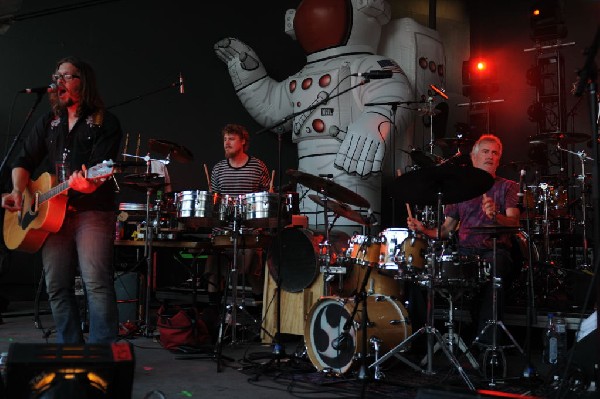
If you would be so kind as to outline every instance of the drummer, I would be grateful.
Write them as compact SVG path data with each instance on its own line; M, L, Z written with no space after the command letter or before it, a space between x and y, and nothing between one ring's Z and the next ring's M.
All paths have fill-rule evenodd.
M212 170L210 181L210 191L225 195L234 196L251 193L268 191L270 186L270 180L269 172L264 162L257 158L248 154L250 139L249 133L245 127L238 124L226 124L222 130L225 158L217 163ZM260 250L244 249L241 258L238 262L238 269L245 273L251 286L254 299L262 301L262 294L264 277L260 259ZM214 256L209 256L206 263L206 272L208 276L209 303L219 304L220 287L217 276L225 274L218 273Z
M474 144L470 154L473 166L488 172L494 177L494 184L486 193L473 199L456 204L446 205L444 210L445 220L441 227L441 239L447 239L452 231L458 230L458 254L468 256L477 255L491 264L493 260L493 243L491 234L475 234L470 231L471 228L484 225L497 224L503 226L519 226L520 213L518 207L518 184L511 180L505 179L496 175L502 153L502 144L499 138L491 134L484 134ZM503 289L509 286L513 263L510 250L512 243L512 238L510 234L504 234L497 237L496 275L502 279L501 288L497 290L498 320L502 320L503 308ZM478 332L484 328L488 320L492 320L492 289L491 282L487 282L481 287L479 300ZM437 228L426 228L418 219L408 217L407 222L408 228L431 238L437 237ZM485 336L480 338L480 342L485 343L490 341L492 329L487 329Z

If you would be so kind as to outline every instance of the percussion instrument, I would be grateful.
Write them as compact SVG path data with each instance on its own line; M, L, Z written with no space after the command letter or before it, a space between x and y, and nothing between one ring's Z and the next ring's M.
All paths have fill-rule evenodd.
M271 236L255 229L241 228L238 235L237 248L240 249L263 248L268 247L271 241ZM218 249L233 248L233 231L230 229L215 229L211 237L211 240L213 248Z
M219 214L221 203L221 197L219 194L198 190L185 190L174 193L174 205L176 210L177 218L189 227L208 227L217 226L219 219Z
M458 255L457 253L441 254L436 264L436 269L433 274L434 281L434 285L438 287L446 287L450 286L455 287L477 287L489 279L489 263L484 261L477 255Z
M330 180L299 171L298 170L288 169L286 173L292 180L305 186L317 192L321 192L332 198L333 198L340 202L357 206L363 208L369 208L370 206L369 202L360 195Z
M294 228L284 228L273 240L268 252L267 265L270 273L275 281L280 281L280 288L289 292L298 292L309 286L320 273L319 260L323 251L320 245L324 240L325 236L323 232ZM329 235L330 243L332 249L329 261L329 265L336 265L338 254L344 254L349 238L345 232L331 231ZM279 252L279 245L281 239L281 258ZM282 277L278 280L279 268Z
M362 332L359 327L363 309L358 310L347 336L334 348L333 342L342 334L345 322L351 317L353 305L351 301L337 297L321 297L312 307L307 316L304 333L308 356L314 366L320 371L330 371L341 374L346 373L357 365L357 357L362 351ZM367 324L367 342L372 338L380 339L381 351L389 351L412 334L412 330L407 311L401 302L388 296L370 296L366 298L369 318ZM373 354L370 346L366 352L368 356Z

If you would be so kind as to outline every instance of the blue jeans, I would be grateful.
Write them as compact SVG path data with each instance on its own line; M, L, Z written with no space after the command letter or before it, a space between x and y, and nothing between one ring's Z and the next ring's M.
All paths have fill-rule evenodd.
M79 311L74 289L75 278L78 263L87 297L90 327L88 343L108 343L116 341L118 330L118 313L114 285L113 252L114 227L115 221L113 211L83 211L81 212L67 212L61 229L56 233L50 234L42 249L42 258L48 295L57 331L59 343L80 344L84 342Z

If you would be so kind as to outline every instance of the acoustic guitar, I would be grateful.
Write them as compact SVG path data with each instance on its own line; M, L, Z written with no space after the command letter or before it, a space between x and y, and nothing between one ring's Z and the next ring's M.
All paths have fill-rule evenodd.
M33 253L39 250L50 233L58 232L64 220L68 196L66 194L69 188L68 180L56 185L56 177L46 172L40 175L37 179L30 182L23 193L22 211L11 211L5 210L3 229L5 243L8 249ZM114 169L114 164L112 160L107 160L87 170L86 179L100 179L112 176Z

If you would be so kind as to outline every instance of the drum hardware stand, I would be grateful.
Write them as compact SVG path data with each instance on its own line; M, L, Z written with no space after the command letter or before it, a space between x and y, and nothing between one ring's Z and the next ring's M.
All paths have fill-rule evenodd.
M577 178L581 184L581 198L582 220L581 224L582 228L583 254L583 264L579 265L577 269L587 270L591 270L591 264L589 263L588 252L589 249L588 244L586 228L586 221L587 217L586 210L585 181L585 160L593 161L593 158L587 156L584 151L575 152L562 148L558 142L557 149L577 156L581 162L581 173Z
M526 230L527 242L528 258L526 288L527 292L526 321L526 364L522 374L524 378L532 379L537 377L537 372L531 360L531 332L536 312L535 309L535 296L533 272L534 262L532 246L533 245L530 232L530 205L528 203L524 205L526 217ZM521 182L520 183L519 201L522 206L524 202L523 199L527 197L528 190L526 185ZM523 169L520 174L521 180L523 180L526 171Z
M503 351L503 347L497 345L497 327L500 326L516 348L524 355L524 351L519 345L510 333L502 321L497 319L497 289L502 284L501 279L497 277L497 235L492 233L493 249L492 276L492 320L488 320L485 326L473 342L473 345L478 344L486 346L483 363L483 369L484 377L488 378L488 366L491 366L488 385L492 387L496 386L497 380L495 375L497 366L501 367L502 374L502 378L506 378L506 359ZM492 327L492 345L479 344L479 340L490 327Z
M352 338L349 331L353 323L360 304L362 301L362 311L360 328L362 332L361 339L360 367L358 373L358 379L364 381L365 385L363 385L363 395L365 391L365 386L368 379L367 354L367 345L368 341L367 336L368 319L367 306L367 297L366 286L371 274L372 266L368 266L364 276L359 290L354 296L354 306L351 315L344 323L342 333L331 342L332 348L336 350L344 347ZM375 369L379 372L379 367Z
M453 303L453 297L451 293L444 289L438 289L437 292L449 302L448 320L445 324L448 330L448 332L442 336L451 353L455 353L455 344L461 352L465 354L468 360L475 370L479 370L479 364L465 343L460 336L460 335L454 332ZM433 351L435 354L441 347L442 343L438 342L434 346ZM421 362L421 366L424 366L427 361L427 357L424 357ZM457 300L463 293L462 289L456 298Z
M423 370L417 365L401 357L401 360L417 371L421 371L429 375L434 375L432 367L433 351L433 338L435 338L440 347L450 362L457 370L467 385L470 390L475 391L475 387L454 355L445 344L443 338L439 332L434 326L434 277L433 279L437 261L435 256L432 257L432 269L429 277L425 282L427 285L427 313L426 324L387 353L368 367L376 367L393 355L399 357L397 353L403 349L412 341L419 336L423 334L427 334L427 353L426 357L427 365L427 370ZM442 207L442 193L438 191L437 198L437 219L441 221ZM438 241L441 236L441 223L438 223L437 232Z
M328 216L328 210L327 206L328 198L326 190L321 190L323 204L324 218L324 225L325 235L324 240L319 243L319 268L321 273L323 273L323 290L322 295L327 296L330 292L329 288L331 282L335 276L335 274L339 274L339 288L341 291L343 283L342 274L345 274L346 270L345 266L338 266L333 268L330 266L331 256L330 230L333 226L333 222L330 227ZM319 174L319 177L327 178L331 178L334 176L330 174ZM338 215L336 215L337 220Z

